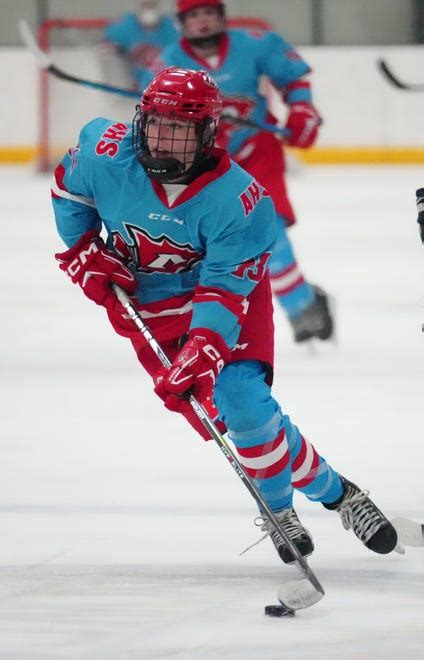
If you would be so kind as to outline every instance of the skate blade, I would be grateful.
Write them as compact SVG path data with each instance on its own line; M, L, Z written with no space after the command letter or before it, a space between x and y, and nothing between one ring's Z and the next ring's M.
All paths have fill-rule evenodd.
M317 603L322 599L324 594L319 591L312 585L310 581L305 578L300 580L288 582L280 586L277 596L281 604L288 609L295 610L307 608Z

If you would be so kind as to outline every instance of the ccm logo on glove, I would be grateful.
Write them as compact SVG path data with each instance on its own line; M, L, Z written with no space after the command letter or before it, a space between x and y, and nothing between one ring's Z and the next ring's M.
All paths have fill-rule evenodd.
M79 284L86 296L98 304L113 310L122 311L122 307L111 289L111 284L116 283L128 292L133 293L137 287L137 279L131 271L113 251L107 248L103 240L96 231L92 230L83 235L75 245L63 253L58 253L54 256L59 262L60 268L68 274L74 284Z
M187 342L179 352L169 369L161 368L155 378L155 391L169 409L180 411L183 395L189 391L201 401L212 397L216 378L230 357L230 352L221 336L210 329L192 330Z
M99 252L99 248L94 240L89 245L87 249L83 249L71 263L67 266L66 270L68 274L71 278L75 278L78 274L81 268L85 266L91 260L90 258L94 253Z

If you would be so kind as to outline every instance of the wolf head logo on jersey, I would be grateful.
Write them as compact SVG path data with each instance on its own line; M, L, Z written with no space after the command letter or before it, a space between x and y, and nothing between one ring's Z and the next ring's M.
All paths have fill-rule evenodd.
M124 223L127 231L132 240L132 244L128 244L117 231L113 233L113 244L116 251L124 258L131 261L139 272L150 273L158 272L174 274L191 270L202 258L202 254L197 251L189 244L180 244L163 235L156 238L151 236L145 231L136 226Z

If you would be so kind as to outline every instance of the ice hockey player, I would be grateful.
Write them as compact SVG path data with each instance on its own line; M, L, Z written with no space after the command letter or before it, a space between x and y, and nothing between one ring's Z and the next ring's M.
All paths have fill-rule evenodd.
M226 30L224 3L219 0L176 0L177 15L183 37L173 42L163 52L154 69L172 65L207 70L217 83L224 98L225 115L245 120L264 122L274 122L267 110L266 101L260 91L261 81L264 74L280 91L288 110L286 126L288 133L287 144L304 149L310 147L316 140L321 119L312 102L310 84L307 79L310 69L289 44L274 32L249 33L245 30ZM284 309L292 325L295 341L300 342L314 338L329 339L333 332L333 322L325 291L309 283L302 274L285 228L295 223L295 215L287 194L285 179L285 163L281 140L272 133L222 120L216 143L228 150L231 157L267 188L276 206L279 223L277 239L270 264L271 281L273 292Z
M185 397L189 389L207 407L213 397L222 431L227 430L245 468L293 542L306 557L313 551L313 541L293 510L293 489L299 490L310 499L340 513L344 524L370 549L379 553L390 553L396 545L396 531L363 491L333 470L302 435L271 394L273 367L273 320L268 264L277 226L274 206L265 188L229 158L226 152L213 146L222 105L218 88L208 73L172 67L159 73L142 95L132 126L98 117L82 129L78 146L70 150L56 169L53 202L58 232L69 248L56 256L61 268L89 299L105 307L115 331L131 340L141 364L153 378L155 390L168 409L180 412L206 440L208 436ZM113 281L125 289L172 361L172 368L166 370L125 313L109 287ZM289 563L294 557L264 516L261 527L268 532L282 560ZM107 236L105 243L100 235L102 227Z
M160 0L142 0L136 3L135 10L124 14L106 27L104 34L104 43L112 46L116 52L124 57L129 64L135 81L138 87L142 90L150 77L148 71L164 47L177 39L179 34L171 17L161 14Z

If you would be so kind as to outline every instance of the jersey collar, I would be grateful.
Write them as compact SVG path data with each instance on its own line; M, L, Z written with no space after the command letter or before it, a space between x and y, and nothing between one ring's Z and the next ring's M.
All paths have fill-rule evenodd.
M204 173L187 185L186 189L178 197L173 204L169 205L168 198L164 188L160 182L154 179L150 179L153 188L160 201L169 209L177 207L192 198L208 185L219 178L229 170L231 166L230 158L225 150L216 147L212 149L211 154L220 159L214 169Z
M220 42L218 52L218 59L217 66L212 68L207 60L195 54L190 43L187 39L183 37L180 42L182 48L186 54L193 59L200 65L204 68L211 70L220 68L222 66L225 59L228 53L229 47L229 37L227 33L224 33Z

